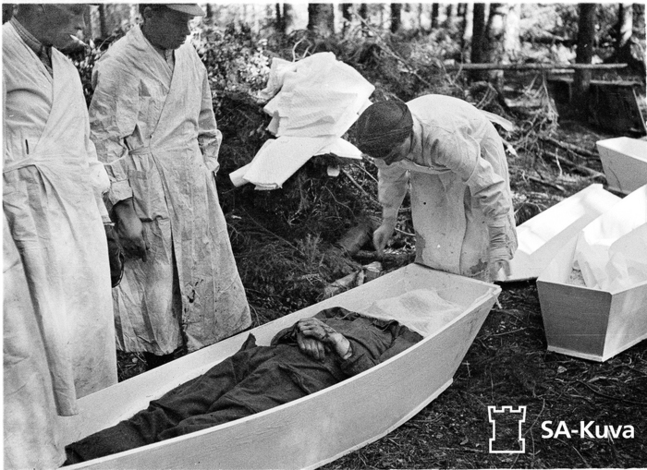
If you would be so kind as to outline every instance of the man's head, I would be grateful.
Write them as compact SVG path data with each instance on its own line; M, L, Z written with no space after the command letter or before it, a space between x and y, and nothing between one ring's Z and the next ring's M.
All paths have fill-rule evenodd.
M20 4L15 15L18 20L29 32L45 46L53 46L59 49L63 49L75 43L71 35L77 36L79 30L85 30L84 14L88 8L87 4L71 4Z
M196 16L204 16L202 9L196 4L142 4L140 7L140 13L144 21L142 29L147 39L155 46L162 49L177 49L185 42L187 37L191 32L189 22Z
M405 103L398 101L385 101L376 103L368 107L360 116L357 123L357 129L358 149L374 158L382 159L388 164L404 159L409 152L411 144L413 125L413 117Z

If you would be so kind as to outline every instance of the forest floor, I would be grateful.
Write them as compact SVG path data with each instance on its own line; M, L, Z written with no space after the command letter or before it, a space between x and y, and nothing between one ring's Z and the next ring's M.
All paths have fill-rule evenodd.
M498 306L493 308L459 368L450 387L417 415L385 437L326 466L331 469L400 468L642 468L647 467L647 341L642 342L603 363L592 362L547 351L547 346L535 281L503 284ZM489 443L493 430L488 418L488 406L527 406L527 413L521 429L525 442L525 453L515 454L489 453ZM546 201L570 196L593 182L604 183L603 179L590 179L549 167L543 169L545 180L552 186L515 177L512 164L512 191ZM635 429L635 438L584 438L574 434L548 438L542 423L554 431L562 420L570 429L579 428L580 422L594 423L591 427L630 425ZM595 141L610 137L575 123L562 123L556 139L595 152ZM586 167L601 170L600 161L589 161Z
M618 468L647 467L647 340L601 364L548 352L535 281L503 284L498 306L492 310L455 375L453 384L426 408L388 435L325 466L330 469L398 468ZM255 326L320 301L327 285L376 259L369 242L354 259L338 249L338 241L362 216L379 217L375 194L375 170L353 165L342 167L341 178L324 177L325 169L314 160L286 183L281 191L255 191L251 188L233 188L226 178L228 167L223 163L223 179L218 181L238 268L246 288ZM562 155L564 159L546 157L547 141L541 142L531 129L525 139L534 139L523 153L509 155L510 175L518 224L593 183L605 183L594 142L612 136L574 122L562 121L550 134L554 142L567 143L585 152L575 153L556 147L548 155ZM488 418L488 406L527 406L527 413L522 429L526 450L520 454L500 454L488 452L492 428ZM585 438L561 435L550 439L542 425L550 420L553 431L562 420L572 429L592 420L600 429L605 425L634 427L634 438ZM410 218L405 209L401 212L400 231L389 248L392 262L384 264L384 273L412 261L414 250ZM222 163L245 151L245 138L224 128L225 138L221 154ZM120 381L146 370L140 355L119 353ZM260 113L250 112L249 104L239 103L238 109L251 130L264 123Z

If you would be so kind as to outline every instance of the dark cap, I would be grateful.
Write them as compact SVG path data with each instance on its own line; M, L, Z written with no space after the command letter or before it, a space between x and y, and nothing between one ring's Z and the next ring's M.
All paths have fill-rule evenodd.
M368 107L360 116L357 123L357 147L364 153L376 158L386 158L392 149L401 143L411 134L413 127L413 120L410 110L404 102L394 100L375 103Z

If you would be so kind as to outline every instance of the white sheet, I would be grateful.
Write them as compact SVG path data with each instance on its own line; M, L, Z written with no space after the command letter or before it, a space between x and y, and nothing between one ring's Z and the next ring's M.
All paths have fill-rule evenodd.
M580 269L586 286L591 288L614 292L630 288L647 281L647 184L633 192L607 212L587 226L580 234L577 242L574 259L574 268Z
M376 301L366 308L357 312L367 316L388 320L397 319L398 322L425 337L438 331L465 311L464 307L441 298L436 292L426 289L416 289L401 295Z
M334 53L319 53L293 63L277 58L273 59L267 87L259 95L266 100L272 97L263 110L274 117L267 129L279 138L263 146L249 164L234 171L230 176L235 186L251 182L259 189L272 189L281 187L283 183L314 155L330 153L347 158L361 158L361 152L354 146L341 138L358 118L361 111L370 104L369 97L375 88L350 66L336 60Z

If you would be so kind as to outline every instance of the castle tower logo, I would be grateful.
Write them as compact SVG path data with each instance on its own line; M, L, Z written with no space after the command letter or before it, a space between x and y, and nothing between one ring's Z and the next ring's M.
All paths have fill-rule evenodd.
M522 425L526 419L526 406L519 406L517 409L510 406L503 406L499 408L495 406L488 406L488 411L489 421L492 426L492 436L489 440L489 453L495 453L516 454L525 453L525 439L522 434Z

